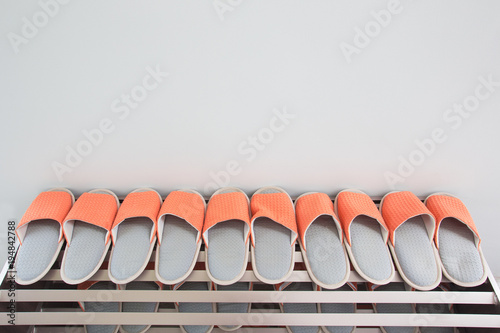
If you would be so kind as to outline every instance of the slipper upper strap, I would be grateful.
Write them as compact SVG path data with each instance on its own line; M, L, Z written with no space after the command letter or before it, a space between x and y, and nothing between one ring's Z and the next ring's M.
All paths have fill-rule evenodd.
M255 244L253 228L255 220L261 217L265 217L270 219L275 222L280 224L292 231L291 246L296 241L298 232L297 231L297 224L296 222L294 208L289 196L285 193L260 193L252 195L251 204L252 219L251 223L252 235L252 243L255 247Z
M77 285L77 290L88 290L90 287L99 282L100 281L86 281ZM83 301L78 301L78 304L83 312L85 312L85 308L84 303Z
M248 240L250 232L250 221L248 201L247 196L241 192L231 192L229 193L223 193L217 194L211 198L208 204L203 229L203 238L206 245L208 246L208 230L218 223L231 220L237 220L245 222L246 225L245 230L245 242Z
M307 246L305 236L310 225L320 216L328 216L332 217L332 222L336 224L339 234L339 238L342 243L343 239L341 226L334 212L333 204L329 196L324 193L312 193L300 197L296 202L296 207L295 205L296 213L297 225L300 238L305 251Z
M282 291L286 289L289 285L293 283L294 282L282 282L274 285L274 289L277 291ZM283 304L282 302L281 304Z
M81 283L77 285L77 290L88 290L90 287L99 282L98 280L92 281L87 280L87 281Z
M153 191L145 191L143 192L137 192L129 193L121 204L113 223L111 233L113 244L116 240L119 224L129 218L138 217L145 217L151 220L153 224L153 229L151 233L151 242L156 234L158 213L161 205L161 200L157 192Z
M71 194L65 191L47 191L39 194L30 205L22 218L15 231L21 244L24 239L27 229L27 224L33 221L48 219L56 221L61 225L71 208L73 201ZM62 230L58 241L62 241Z
M205 212L205 204L200 194L181 191L172 191L166 198L162 206L158 215L158 242L161 243L164 222L166 215L170 215L178 217L184 220L197 230L198 230L197 242L201 239L201 233L203 228L203 224Z
M436 220L435 244L439 249L439 241L438 237L440 224L446 218L453 218L466 225L474 234L476 240L476 244L479 245L481 240L475 224L468 210L461 200L455 197L447 195L431 195L426 201L426 206L434 216Z
M115 197L111 194L99 193L83 193L75 203L66 217L63 227L64 234L68 244L71 242L74 221L81 221L101 227L108 231L106 238L106 244L109 240L109 232L111 228L118 209L118 205Z
M434 217L432 214L422 202L422 201L411 192L407 191L388 193L384 198L382 206L382 215L389 230L389 233L392 244L395 245L395 232L397 228L409 219L413 217L420 216L423 218L428 234L430 241L433 238L435 229L435 222Z
M388 242L388 228L383 218L372 199L366 194L357 192L345 191L338 194L337 199L337 212L348 243L351 245L350 231L350 227L355 218L359 216L367 216L371 218L382 226L382 235L385 242Z

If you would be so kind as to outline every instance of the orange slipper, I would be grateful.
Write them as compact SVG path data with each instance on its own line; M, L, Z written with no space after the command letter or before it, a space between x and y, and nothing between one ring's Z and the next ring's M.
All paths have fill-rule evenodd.
M247 267L249 251L250 221L249 200L246 194L242 190L235 188L227 187L218 190L213 194L208 203L204 225L203 238L205 243L206 261L206 270L209 277L212 281L219 285L227 285L232 284L241 279Z
M345 235L345 239L344 243L352 263L359 275L369 282L381 285L389 283L394 277L395 271L390 252L387 246L388 236L388 231L385 223L376 206L370 197L366 194L358 190L343 190L337 195L334 205L335 211L338 215Z
M340 287L346 283L350 272L350 267L347 253L343 245L343 235L341 226L334 212L333 204L329 196L324 193L311 192L300 195L296 200L295 205L297 223L299 234L299 242L303 259L309 274L314 283L324 288L331 289L335 289Z
M259 280L265 283L272 284L280 283L287 279L293 272L294 262L295 242L297 238L297 228L293 203L290 197L283 189L276 187L265 187L260 189L252 196L251 201L252 220L251 224L252 246L252 266L254 273Z
M156 242L157 217L162 201L160 194L152 189L146 188L142 188L133 191L127 195L119 209L115 219L111 230L111 234L114 246L111 253L108 274L112 282L119 284L125 284L130 282L137 278L144 270L149 261Z
M193 190L172 191L165 200L160 210L158 217L158 245L156 253L155 268L156 277L161 283L173 285L183 281L190 275L197 261L202 242L202 233L206 206L204 198L197 192Z
M74 202L74 196L69 190L62 188L56 188L39 194L31 204L23 216L15 231L19 240L21 245L18 250L15 263L17 273L16 278L16 282L22 285L26 285L34 283L38 281L45 276L55 262L64 243L62 227L62 223L70 210Z
M110 231L119 206L119 200L113 192L103 189L96 189L83 194L79 197L66 217L63 227L64 234L67 242L67 246L62 260L61 269L61 277L63 281L69 284L78 284L84 282L93 276L97 271L103 262L111 243L110 238Z
M449 194L443 193L436 193L429 196L425 201L425 205L435 216L437 225L434 240L439 253L442 265L443 273L451 282L464 287L470 287L477 286L485 282L487 275L486 262L480 246L480 237L473 220L465 205L457 198Z
M406 191L401 192L392 192L385 195L380 204L380 210L389 231L390 240L389 245L395 262L399 272L404 281L413 288L420 290L432 290L441 282L441 268L438 254L433 242L433 238L435 229L435 220L432 214L418 198L413 193Z

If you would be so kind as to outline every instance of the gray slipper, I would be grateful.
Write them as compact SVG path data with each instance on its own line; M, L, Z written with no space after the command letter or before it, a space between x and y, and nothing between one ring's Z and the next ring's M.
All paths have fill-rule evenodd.
M87 312L121 312L121 302L91 302L87 301L79 303L83 310ZM119 325L84 325L84 329L86 333L114 333L118 332ZM107 291L112 290L116 290L117 286L113 283L108 281L100 281L91 285L88 289L91 290L102 290L104 294ZM101 297L97 297L103 299L108 298L104 295Z
M159 302L122 302L122 312L138 312L153 313L157 312L159 306ZM125 290L160 290L161 288L157 283L149 281L135 281L125 285L119 287ZM147 331L152 325L121 325L120 328L121 332L126 333L143 333Z
M249 313L251 309L251 303L216 303L217 313ZM249 282L238 282L231 285L221 286L223 285L215 285L216 290L223 291L246 291L252 289L252 284ZM218 325L219 328L225 331L233 331L238 329L243 325L238 325L228 326Z
M457 198L450 194L442 193L436 193L429 196L425 201L426 207L433 213L437 220L437 228L435 240L438 247L439 254L441 261L444 275L452 282L463 287L472 287L480 285L485 282L487 276L486 261L480 246L480 238L477 229L471 216L464 204Z
M415 313L412 304L398 303L378 303L373 305L374 311L377 313ZM369 285L369 290L384 291L406 291L405 284L403 283L391 283L389 284L380 286L374 285ZM380 327L384 333L418 333L418 327L408 327L388 326Z
M214 305L213 303L199 303L185 302L181 302L176 305L178 312L195 313L210 313L215 312ZM210 290L211 283L203 282L185 282L174 286L174 290L190 290L197 291ZM207 333L211 332L214 326L212 325L181 325L181 330L186 333Z
M204 225L203 237L205 242L206 262L206 270L208 275L212 281L219 285L229 285L238 282L245 272L248 263L250 227L249 200L244 192L236 188L228 188L221 188L213 194L208 204Z
M162 201L160 195L154 190L147 188L142 188L134 191L127 195L119 209L111 231L114 246L111 253L108 274L112 282L119 284L125 284L130 282L137 278L144 270L149 261L156 242L156 220Z
M110 236L110 230L120 203L114 193L108 190L102 189L98 189L82 194L73 206L67 216L63 226L64 233L68 243L62 260L61 269L61 279L68 284L78 284L88 280L97 272L105 258L111 243Z
M435 227L435 221L433 215L417 197L411 192L405 191L403 192L392 192L384 196L380 204L380 210L385 221L388 227L391 239L389 245L392 252L394 261L403 280L412 287L419 290L433 290L441 281L441 267L436 249L434 245L433 238Z
M161 283L173 285L185 280L191 273L197 261L202 242L201 238L205 211L205 200L199 193L193 190L185 190L181 191L173 191L167 197L161 208L158 219L158 244L156 253L155 268L156 277Z
M349 189L340 192L336 197L334 204L335 212L339 218L343 228L345 235L344 243L354 268L358 273L362 277L369 282L380 285L389 283L393 278L395 274L395 270L387 244L388 238L388 232L385 223L371 198L366 194L358 190Z
M74 196L69 190L62 188L56 188L39 194L31 204L21 220L16 230L17 236L21 244L17 253L15 262L16 276L16 283L24 285L35 283L45 276L55 262L64 243L64 239L61 225L74 202Z
M429 304L421 303L416 305L416 312L419 313L450 314L452 313L451 309L451 305L447 304ZM448 327L420 327L420 333L454 333L454 328ZM441 285L436 288L432 291L439 291L446 292L447 290Z
M319 303L319 309L321 313L355 313L356 309L356 304L352 303ZM326 333L350 333L354 331L356 327L354 326L322 326L323 331ZM356 290L355 286L349 283L334 290L322 289L324 291L351 291Z
M318 313L318 305L315 303L280 303L280 308L283 313ZM279 286L278 290L293 291L313 291L313 284L309 282L295 282L291 283L285 283ZM320 326L286 326L288 333L316 333L320 331Z
M251 226L252 232L252 266L254 273L259 280L265 283L272 284L277 284L283 282L292 274L294 265L294 255L295 249L294 245L297 237L297 229L293 204L292 200L285 191L277 187L265 187L260 189L253 195L251 200L252 218Z
M342 243L343 237L342 229L339 222L334 213L333 205L331 200L325 193L310 192L301 195L295 200L295 205L299 235L299 242L304 262L309 275L315 284L328 289L335 289L345 284L349 276L350 271L350 267L347 253Z

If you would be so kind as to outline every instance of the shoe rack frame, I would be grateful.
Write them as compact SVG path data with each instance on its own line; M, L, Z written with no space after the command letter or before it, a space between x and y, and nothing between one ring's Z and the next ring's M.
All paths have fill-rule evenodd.
M59 269L62 256L62 250L55 265L41 281L29 286L16 286L13 296L9 277L13 273L7 261L0 273L0 331L52 333L77 333L84 332L83 324L119 324L132 325L149 324L153 325L149 332L182 332L178 325L245 325L239 330L245 332L287 332L285 326L357 326L356 332L379 332L379 326L459 327L459 331L475 332L480 328L488 332L500 332L500 290L489 267L487 280L481 288L462 288L458 291L399 291L275 291L269 286L258 287L259 281L253 273L249 265L241 281L254 283L254 291L173 291L167 286L159 291L115 290L110 291L94 290L79 290L62 282ZM157 313L114 313L82 312L77 305L77 301L97 301L105 302L159 302L172 305L176 302L214 302L252 303L251 313L234 314L220 313L177 313L173 306L161 306ZM373 313L371 303L426 304L451 304L470 307L465 313L439 314L391 314ZM346 314L303 313L289 314L280 313L278 304L284 302L289 303L357 303L356 313ZM301 253L297 246L295 254L296 267L287 281L300 282L311 282L307 272L299 266L303 261ZM210 281L204 269L205 253L202 249L199 255L197 265L187 281ZM154 263L155 253L152 254L148 267L135 281L155 281ZM97 281L109 281L107 270L101 268L90 280ZM16 305L15 326L11 325L7 306L14 300ZM355 271L351 270L348 282L366 282ZM397 272L392 282L403 282ZM213 332L224 332L216 327Z

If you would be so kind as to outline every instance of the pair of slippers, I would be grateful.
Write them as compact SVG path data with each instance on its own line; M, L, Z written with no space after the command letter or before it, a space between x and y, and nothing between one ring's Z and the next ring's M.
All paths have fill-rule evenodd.
M309 303L280 303L280 308L282 313L355 313L356 311L356 305L353 303L325 303L321 304ZM354 331L356 327L342 326L286 326L288 333L317 333L322 331L326 333L350 333ZM287 282L275 286L275 289L279 291L313 291L321 288L309 282ZM356 284L349 283L338 288L337 291L350 291L357 290Z
M159 303L155 302L99 302L98 299L102 299L111 298L112 296L106 294L107 291L116 290L161 290L161 286L154 282L146 282L138 281L132 282L126 285L117 285L109 281L88 281L77 286L79 290L97 290L102 291L102 295L95 300L87 300L84 302L78 302L83 312L138 312L153 313L158 311ZM86 333L116 333L119 331L122 333L145 333L152 325L94 325L88 324L83 326Z
M428 304L422 303L415 305L404 303L378 303L372 305L375 313L396 314L401 313L412 314L410 313L447 314L452 313L452 305L446 304ZM428 326L424 327L400 326L385 326L379 328L385 333L454 333L456 329L449 327L434 327ZM369 291L380 291L401 292L413 289L404 283L400 283L396 282L385 285L375 285L370 283L366 284ZM440 285L432 291L448 291L447 287L443 285Z
M176 309L180 312L193 313L235 313L249 313L251 309L251 303L204 303L180 302L175 304ZM182 282L172 287L173 290L208 291L213 289L213 284L209 282ZM206 333L211 332L214 327L213 325L181 325L181 330L186 333ZM220 291L231 290L251 290L253 285L249 282L238 282L229 286L215 285L215 289ZM219 328L225 331L236 331L243 325L226 326L218 325Z
M214 193L210 199L205 213L205 201L201 195L194 191L174 191L168 195L160 211L158 221L158 243L155 271L158 280L165 284L173 285L184 281L191 273L197 261L203 238L205 245L206 262L205 266L207 273L211 280L220 285L230 285L239 281L245 272L247 265L249 253L248 243L250 231L249 199L244 192L235 188L223 188Z
M99 268L104 260L110 244L109 237L111 228L119 206L119 200L113 192L102 189L94 190L83 194L75 203L73 194L67 189L57 188L38 195L25 213L16 230L17 235L21 245L16 256L17 283L25 285L37 282L49 271L57 258L66 239L67 245L64 254L61 267L61 279L70 284L79 284L89 279Z
M295 204L299 234L299 241L303 258L310 277L317 285L327 289L335 289L345 284L350 276L350 262L358 274L367 281L374 284L381 285L389 283L395 275L395 270L387 244L389 232L385 222L375 204L367 194L357 190L344 190L337 195L333 204L329 196L323 193L306 193L298 197Z
M203 239L205 244L206 264L206 271L211 280L220 286L232 285L242 278L247 268L250 247L249 242L251 241L252 268L257 278L263 282L273 284L282 282L291 275L294 265L294 244L297 237L297 230L293 202L285 191L276 187L266 187L259 190L249 200L245 193L237 188L228 187L217 190L211 197L205 210L204 200L197 192L175 191L168 195L160 211L158 222L158 245L155 270L157 279L165 284L176 284L185 280L193 270Z
M339 193L333 203L327 194L314 192L306 193L298 197L295 203L299 236L299 243L306 268L313 282L325 289L337 289L347 282L350 272L349 258L355 269L365 280L378 284L385 284L391 281L395 273L390 254L386 244L388 235L384 222L373 201L364 193L353 190L347 190Z
M111 281L117 284L129 283L139 276L145 268L153 250L156 238L156 217L161 204L161 197L156 191L149 189L138 189L127 195L121 207L117 196L109 190L99 189L82 194L76 202L71 192L65 189L54 189L41 193L31 204L16 230L21 244L16 258L17 280L18 284L31 284L41 279L52 267L66 239L67 244L62 261L60 273L62 280L68 284L80 284L91 278L101 266L112 243L114 244L110 259L108 273Z
M441 281L441 275L444 274L451 282L464 287L470 287L482 284L487 279L487 268L485 259L480 246L480 238L475 225L465 205L457 198L449 194L443 193L432 194L422 203L412 192L391 192L383 197L380 204L380 210L389 231L390 240L389 245L396 265L401 276L406 283L417 290L431 290L437 287Z

